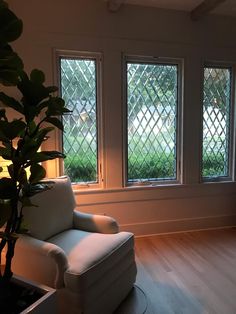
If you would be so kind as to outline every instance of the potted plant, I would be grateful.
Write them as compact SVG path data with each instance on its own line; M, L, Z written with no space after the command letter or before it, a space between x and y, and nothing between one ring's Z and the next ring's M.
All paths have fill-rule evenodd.
M59 158L64 158L63 153L56 151L39 151L41 146L48 138L48 134L56 127L63 131L63 126L59 116L69 112L65 105L63 99L54 95L57 90L57 86L44 86L45 78L43 71L34 69L29 76L23 71L23 63L19 56L14 52L9 43L19 37L22 31L22 23L8 7L5 1L0 0L0 83L5 86L10 85L15 85L21 95L21 99L19 100L9 96L4 92L0 92L0 103L15 110L18 117L10 120L8 116L5 108L0 108L0 156L9 162L8 169L8 176L0 178L0 265L3 250L6 249L5 269L0 269L0 306L1 310L9 297L12 275L11 264L14 253L15 244L20 233L26 232L23 222L23 212L24 206L35 206L31 202L31 196L44 191L52 186L46 181L41 181L47 175L42 163L48 160Z

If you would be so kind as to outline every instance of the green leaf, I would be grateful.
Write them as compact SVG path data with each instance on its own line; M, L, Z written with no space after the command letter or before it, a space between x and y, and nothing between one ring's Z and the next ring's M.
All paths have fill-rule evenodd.
M34 139L29 138L22 144L20 144L20 154L21 160L26 162L28 160L32 158L32 156L34 156L38 150L40 145L36 145L38 144L34 141Z
M0 42L3 43L7 43L16 40L21 35L23 28L23 24L21 20L17 18L15 14L10 10L7 8L2 7L0 11Z
M19 120L14 120L10 122L6 121L0 120L0 127L1 131L5 137L7 137L8 140L12 140L18 136L19 136L22 131L25 130L26 125L22 120L18 119Z
M16 185L12 179L8 178L1 178L0 181L0 199L4 200L9 199L13 199L11 198L15 197L17 191L16 186Z
M18 81L19 81L19 77L17 71L10 69L0 69L0 84L4 85L5 86L13 86L17 85Z
M16 52L15 53L9 44L2 46L0 44L0 69L3 70L13 70L18 71L23 70L23 62Z
M37 152L31 159L30 164L37 163L49 160L52 160L58 158L65 158L65 155L63 153L56 151L44 151L40 152Z
M0 92L0 101L8 107L11 107L12 108L18 112L22 114L24 113L24 109L22 105L12 97L9 96L2 92Z
M26 126L25 121L24 123L21 119L17 119L10 122L10 124L11 130L8 130L8 132L9 138L13 139L18 136L26 129Z
M9 142L9 140L6 136L6 134L5 136L1 130L0 128L0 141L5 142Z
M46 127L41 129L40 129L36 135L37 138L43 136L44 137L50 132L54 130L54 127Z
M55 127L45 127L47 128L40 129L35 136L36 137L34 137L39 146L47 139L47 134L55 129L53 128Z
M58 118L52 117L49 117L45 118L45 121L52 124L58 128L59 129L63 131L64 127L63 129L63 124Z
M37 108L35 107L37 106L26 104L26 103L24 104L25 110L25 118L28 124L34 120L39 114L39 112Z
M36 123L34 122L36 121L30 121L29 125L28 123L29 131L30 135L34 133L37 127Z
M7 160L11 160L11 149L4 147L0 146L0 156L2 156L2 158Z
M25 161L30 160L33 158L39 149L42 144L46 139L47 134L53 130L55 128L51 127L46 127L48 128L43 128L38 130L33 136L28 136L24 138L24 141L18 142L18 146L20 150L20 156L22 160L24 159Z
M37 106L38 111L41 112L43 109L48 107L48 104L49 100L45 100L47 101L40 102Z
M17 86L23 95L24 101L24 105L28 107L36 107L40 102L49 97L49 93L46 88L41 84L39 84L39 82L32 81L30 80L25 72L22 72L20 77L20 81ZM38 110L34 112L38 113Z
M50 182L42 182L34 184L29 184L24 187L23 192L24 198L25 196L30 197L34 195L45 191L51 189L52 185L52 183Z
M17 175L18 179L19 182L24 185L25 183L26 185L28 181L27 180L27 174L25 169L20 168L20 169ZM8 171L9 173L9 170Z
M38 104L37 108L40 111L45 108L47 108L46 113L46 114L48 117L55 116L60 116L67 113L71 113L71 110L67 109L65 106L65 101L60 97L54 97L50 96L49 99L46 100Z
M39 85L44 83L45 81L45 75L41 70L35 69L33 70L32 71L30 75L30 80L34 83L39 84Z
M13 51L11 47L8 43L15 40L20 36L22 32L23 24L21 20L17 18L15 14L10 10L8 8L5 2L1 1L0 12L0 72L0 83L7 86L14 85L18 84L19 78L19 73L23 68L23 63L20 57Z
M31 164L30 170L31 174L29 180L30 183L36 183L43 179L46 175L46 171L41 165L37 164L33 164L32 166Z
M58 116L62 115L66 113L70 113L71 111L65 107L65 101L60 97L51 97L48 101L47 105L48 109L47 108L46 115L49 116Z

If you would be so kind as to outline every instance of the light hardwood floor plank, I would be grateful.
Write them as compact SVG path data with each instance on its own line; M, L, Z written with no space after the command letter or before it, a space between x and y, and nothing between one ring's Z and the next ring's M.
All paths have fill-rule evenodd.
M137 284L145 291L148 301L148 307L147 314L235 314L236 312L236 228L224 229L202 231L186 232L177 234L161 235L139 238L135 240L136 259L138 267L138 271Z

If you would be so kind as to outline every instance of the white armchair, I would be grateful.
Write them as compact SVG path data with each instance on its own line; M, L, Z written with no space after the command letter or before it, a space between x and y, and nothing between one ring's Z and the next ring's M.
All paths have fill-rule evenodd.
M22 235L17 242L13 264L13 269L15 273L57 289L58 308L60 313L111 314L131 290L135 281L137 271L134 256L134 243L133 234L128 232L119 232L117 222L108 216L86 214L74 210L75 202L70 180L66 178L55 179L55 184L52 189L34 196L31 201L39 206L25 209L25 219L29 227L30 235Z

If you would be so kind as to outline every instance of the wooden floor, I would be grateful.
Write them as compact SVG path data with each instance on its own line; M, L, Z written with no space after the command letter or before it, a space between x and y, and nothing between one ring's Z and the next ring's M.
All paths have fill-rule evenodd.
M229 314L236 314L236 228L231 229L188 232L176 234L145 237L136 239L136 259L138 267L138 273L137 284L146 294L148 303L147 314L204 314L208 313Z

